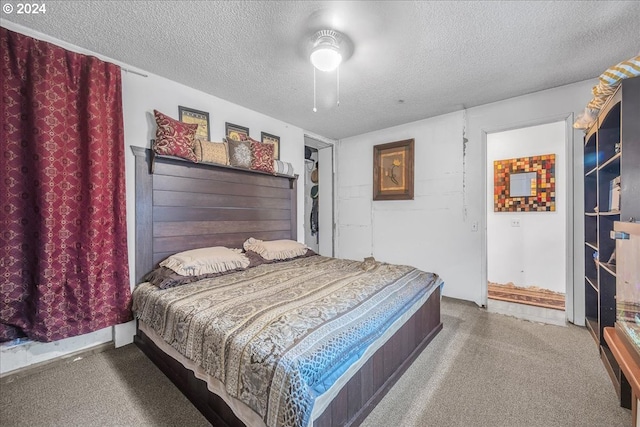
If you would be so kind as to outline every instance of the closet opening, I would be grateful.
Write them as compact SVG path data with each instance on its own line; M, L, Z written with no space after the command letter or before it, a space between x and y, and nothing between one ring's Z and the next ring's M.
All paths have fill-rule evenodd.
M334 184L334 145L311 136L305 135L304 139L305 145L304 174L304 243L317 253L326 256L334 256L333 232L334 226L334 198L333 194Z

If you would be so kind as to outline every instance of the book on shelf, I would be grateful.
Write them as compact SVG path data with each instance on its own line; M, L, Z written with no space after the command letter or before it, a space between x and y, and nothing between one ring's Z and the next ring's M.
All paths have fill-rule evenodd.
M615 211L619 211L620 207L620 187L621 189L620 180L620 176L614 178L614 179L610 181L609 192L609 212Z

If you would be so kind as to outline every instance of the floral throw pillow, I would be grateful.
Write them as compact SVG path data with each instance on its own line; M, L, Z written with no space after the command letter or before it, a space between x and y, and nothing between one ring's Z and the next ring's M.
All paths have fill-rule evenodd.
M274 165L274 144L262 143L251 139L251 150L253 155L252 158L251 169L265 172L275 174Z
M157 126L156 137L153 148L156 153L163 155L170 155L184 158L197 163L198 160L194 152L194 137L198 124L187 124L174 119L154 109L154 114Z
M228 144L229 152L229 162L231 166L243 168L250 169L252 165L252 154L251 145L250 141L238 141L228 138L226 138Z

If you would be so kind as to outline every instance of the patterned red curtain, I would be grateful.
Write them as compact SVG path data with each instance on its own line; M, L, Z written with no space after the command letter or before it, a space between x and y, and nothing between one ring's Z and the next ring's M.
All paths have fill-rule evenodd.
M0 173L2 185L0 216L2 248L0 254L0 342L25 335L34 340L48 342L86 333L131 320L126 226L123 124L120 68L93 57L70 52L60 47L1 28L2 82L2 115Z

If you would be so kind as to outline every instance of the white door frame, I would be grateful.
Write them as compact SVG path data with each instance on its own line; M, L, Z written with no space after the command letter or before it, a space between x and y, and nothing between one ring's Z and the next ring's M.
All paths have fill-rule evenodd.
M487 195L488 188L487 183L488 176L487 157L487 134L496 133L523 128L564 121L565 125L565 145L564 149L567 185L566 186L566 203L567 207L565 220L566 238L566 279L565 313L568 321L574 323L574 306L577 296L582 295L578 284L574 282L574 256L575 248L573 222L574 224L574 166L573 113L568 113L514 124L490 129L481 129L481 140L483 188L483 207L481 217L482 228L481 239L481 300L483 308L487 306L488 298L488 253L487 230L487 210L488 206Z

